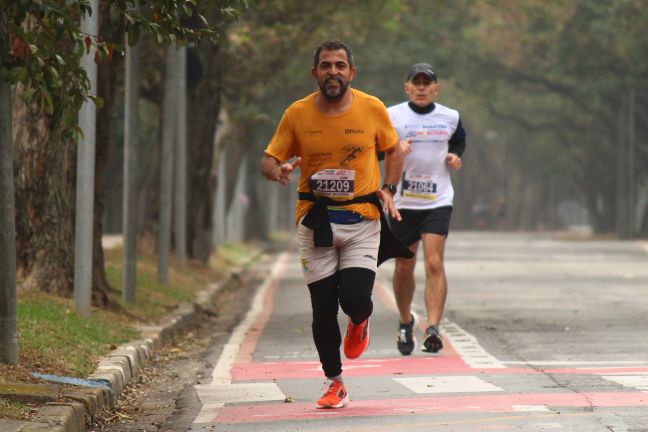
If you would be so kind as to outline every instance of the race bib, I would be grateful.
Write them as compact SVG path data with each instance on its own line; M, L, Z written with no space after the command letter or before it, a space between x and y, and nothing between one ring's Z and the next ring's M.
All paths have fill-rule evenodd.
M403 197L407 197L431 201L435 201L437 198L437 183L436 183L433 175L429 174L407 173L404 172L402 177L401 194Z
M354 197L354 183L355 171L344 169L326 169L316 173L309 178L309 185L313 193L323 196L330 197L350 199Z

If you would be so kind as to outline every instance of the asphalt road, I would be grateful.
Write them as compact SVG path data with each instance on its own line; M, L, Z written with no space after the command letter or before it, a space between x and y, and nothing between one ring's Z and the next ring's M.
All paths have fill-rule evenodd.
M310 307L297 256L292 250L260 269L268 275L251 300L251 308L225 344L212 347L214 369L195 389L201 406L191 426L191 431L372 431L532 431L648 431L648 245L637 242L564 240L553 235L452 232L446 248L446 269L450 288L442 330L446 348L436 356L418 351L406 358L400 355L395 346L397 319L391 291L391 263L381 266L375 289L370 348L360 359L343 361L344 375L352 403L340 410L316 410L314 401L320 396L323 377L312 340ZM418 262L415 307L422 314L423 266ZM347 320L341 313L340 324L344 326Z

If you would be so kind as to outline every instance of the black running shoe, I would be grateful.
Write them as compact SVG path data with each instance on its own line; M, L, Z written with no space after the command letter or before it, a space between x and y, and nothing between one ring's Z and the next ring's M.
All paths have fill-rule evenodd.
M403 355L409 355L415 350L416 346L416 339L413 334L413 330L415 326L416 319L416 315L411 311L411 316L412 318L410 324L399 324L399 332L397 340L397 345L399 352Z
M425 332L425 338L423 341L422 351L432 353L436 353L442 349L443 345L439 332L438 326L429 326Z

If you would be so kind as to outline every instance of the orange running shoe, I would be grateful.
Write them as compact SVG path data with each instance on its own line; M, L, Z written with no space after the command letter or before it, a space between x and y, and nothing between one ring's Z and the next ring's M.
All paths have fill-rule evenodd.
M349 399L348 394L344 385L342 382L335 380L325 380L325 386L330 383L330 384L324 395L317 401L317 409L328 408L341 408L345 406L349 403Z
M358 357L367 349L370 340L369 331L369 319L366 320L356 325L349 319L346 333L344 337L343 343L345 356L350 359L354 359Z

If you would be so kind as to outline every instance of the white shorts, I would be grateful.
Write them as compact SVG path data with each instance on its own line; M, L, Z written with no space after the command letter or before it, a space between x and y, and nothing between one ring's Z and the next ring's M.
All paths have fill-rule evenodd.
M331 224L333 235L333 247L314 247L313 230L302 225L300 220L297 231L302 268L306 285L330 276L343 269L354 267L365 268L376 272L381 225L380 220L366 220L353 224Z

